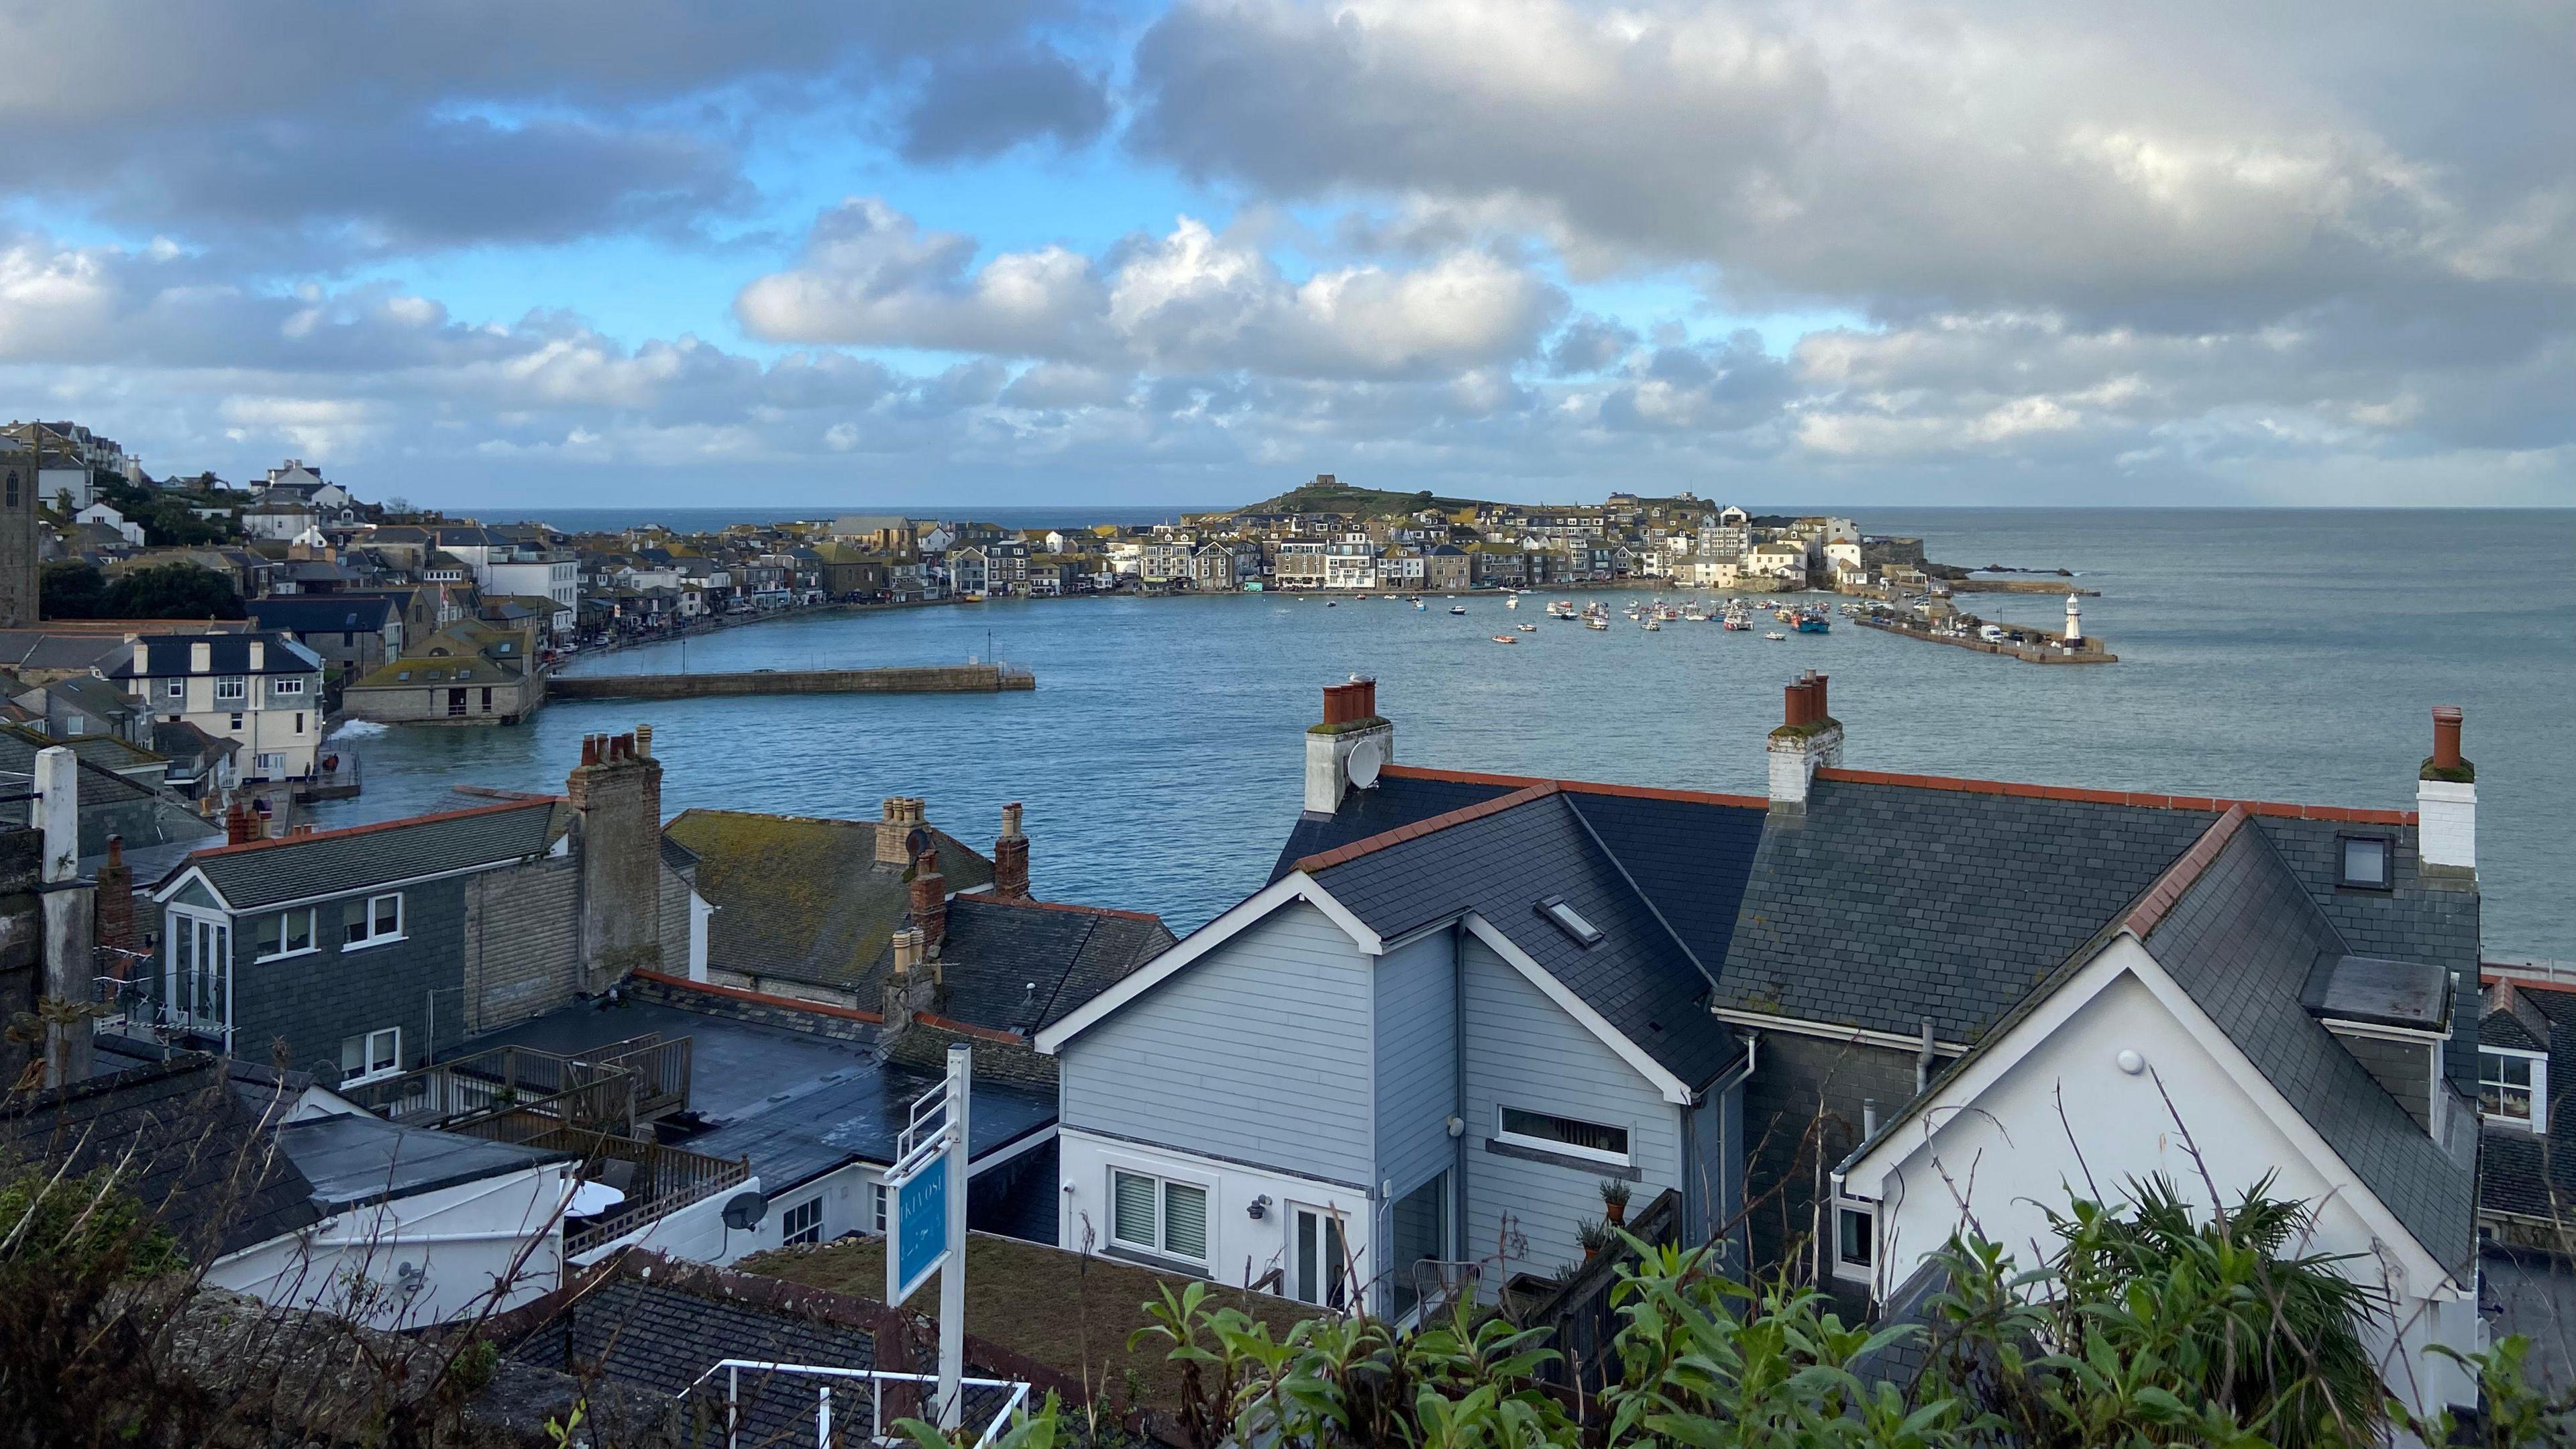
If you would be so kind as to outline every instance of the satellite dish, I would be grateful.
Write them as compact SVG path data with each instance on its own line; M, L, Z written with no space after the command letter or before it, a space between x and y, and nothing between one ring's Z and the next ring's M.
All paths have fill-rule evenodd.
M1379 740L1371 739L1356 744L1347 758L1347 769L1350 780L1358 788L1366 789L1374 786L1384 763L1385 749Z
M722 1210L722 1220L729 1230L750 1230L757 1227L765 1216L767 1201L764 1194L756 1190L747 1190L735 1195L726 1202Z

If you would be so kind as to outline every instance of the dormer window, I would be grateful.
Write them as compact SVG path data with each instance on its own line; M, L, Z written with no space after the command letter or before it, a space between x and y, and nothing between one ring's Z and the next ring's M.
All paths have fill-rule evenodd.
M2383 835L2342 835L2337 837L2337 884L2343 888L2387 891L2393 888L2394 841L2391 837Z
M2544 1053L2511 1048L2482 1047L2480 1051L2480 1107L2483 1120L2501 1125L2524 1128L2538 1135L2547 1133L2548 1088L2548 1060Z

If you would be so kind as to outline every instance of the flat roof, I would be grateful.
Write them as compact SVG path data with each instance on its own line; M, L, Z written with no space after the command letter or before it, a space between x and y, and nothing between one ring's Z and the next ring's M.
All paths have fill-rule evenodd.
M315 1200L336 1209L382 1202L570 1160L567 1154L427 1129L405 1128L362 1113L313 1117L277 1128L279 1146L313 1185Z
M642 1001L626 1001L610 1007L577 1004L471 1040L445 1054L454 1057L500 1045L525 1046L572 1056L654 1031L667 1038L693 1037L691 1108L703 1118L729 1120L777 1094L850 1067L875 1061L873 1039L845 1041Z

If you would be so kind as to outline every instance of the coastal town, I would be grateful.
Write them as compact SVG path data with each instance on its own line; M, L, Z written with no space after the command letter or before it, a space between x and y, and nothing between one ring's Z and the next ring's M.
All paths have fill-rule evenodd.
M1044 532L890 514L611 536L437 517L286 461L252 485L152 477L108 440L71 425L18 426L0 509L0 766L23 784L0 810L1 1145L130 1211L138 1241L193 1266L168 1313L190 1364L438 1343L479 1371L424 1370L407 1410L532 1445L576 1414L604 1444L680 1444L693 1429L826 1444L918 1411L993 1437L1040 1400L1083 1408L1108 1441L1206 1449L1207 1406L1143 1352L1162 1293L1212 1292L1266 1334L1330 1321L1532 1334L1531 1393L1594 1410L1623 1392L1592 1346L1667 1245L1702 1270L1794 1284L1808 1310L1904 1331L1975 1265L1949 1246L1964 1222L2006 1244L2046 1232L2071 1183L2166 1181L2305 1203L2312 1250L2363 1265L2375 1304L2351 1329L2400 1416L2472 1408L2491 1337L2545 1312L2576 1115L2551 1112L2551 1081L2576 1073L2576 971L2489 956L2480 938L2478 784L2460 708L2430 702L2425 756L2354 800L2223 798L1880 769L1897 744L1844 726L1827 672L1782 666L1776 724L1714 745L1760 763L1757 796L1598 780L1581 757L1538 775L1415 759L1373 678L1322 680L1311 714L1271 722L1303 795L1228 824L1276 862L1186 935L1132 898L1063 900L1047 884L1066 864L1016 804L970 822L924 794L890 793L867 819L664 806L667 734L648 719L582 737L541 791L456 774L433 809L327 829L302 811L364 787L335 723L510 725L540 709L554 669L583 655L791 614L1102 594L1281 593L1320 607L1546 592L1529 616L1608 620L1578 593L1627 587L1636 623L1730 622L1760 597L1797 630L1844 618L1995 651L2092 651L2066 578L1947 567L1843 518L1764 516L1683 496L1558 509L1363 492L1326 476L1244 511ZM2016 640L1955 608L1975 589L2067 595L2068 629ZM936 1325L905 1310L917 1234L959 1286ZM1934 1371L1895 1333L1835 1371L1908 1386ZM334 1398L262 1399L258 1369L226 1401L307 1426Z
M974 519L863 513L735 526L695 536L648 524L612 534L567 532L539 522L481 522L374 499L294 458L238 485L209 474L155 477L111 439L68 422L11 425L5 432L34 480L42 623L25 607L8 617L0 667L16 671L26 711L81 717L87 727L188 756L187 771L220 784L324 776L306 721L279 734L213 694L186 711L113 709L93 719L70 694L99 691L78 678L161 680L150 660L117 653L104 620L166 618L166 632L259 633L265 670L290 669L304 712L328 719L410 724L517 724L543 705L557 670L582 655L805 611L1094 596L1247 593L1409 596L1615 587L1762 596L1832 591L1861 601L1846 612L1866 625L2044 660L2105 663L2112 657L2074 623L2060 633L1989 625L1956 607L1956 592L2070 590L2061 579L2007 576L1927 562L1921 538L1868 536L1849 517L1760 515L1691 497L1647 498L1614 492L1601 504L1561 508L1366 491L1324 475L1259 505L1165 521L1020 530ZM43 642L66 629L103 641L84 658ZM1822 617L1821 608L1781 609L1786 625Z

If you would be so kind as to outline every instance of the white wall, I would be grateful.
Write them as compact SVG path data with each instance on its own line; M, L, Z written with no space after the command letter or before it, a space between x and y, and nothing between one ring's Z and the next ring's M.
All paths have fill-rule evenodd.
M561 1204L569 1192L567 1164L550 1165L346 1212L303 1230L233 1254L210 1266L206 1281L279 1305L315 1308L357 1319L379 1329L444 1323L491 1306L496 1284L509 1283L497 1306L510 1308L554 1289L562 1274ZM394 1291L406 1263L423 1269L422 1287L408 1295Z
M2311 1157L2309 1145L2278 1123L2229 1066L2251 1069L2213 1026L2185 1019L2139 973L2163 977L2142 946L2124 938L2059 995L2071 1002L2098 979L2101 988L2057 1022L2049 1009L2020 1025L1993 1061L2009 1064L1989 1082L1970 1075L1886 1149L1855 1167L1870 1173L1900 1152L1893 1172L1850 1181L1848 1191L1880 1201L1880 1294L1897 1287L1962 1224L1962 1197L1987 1237L2006 1245L2025 1267L2039 1262L2055 1247L2041 1206L2065 1207L2071 1193L2120 1200L2124 1183L2160 1173L2205 1212L2209 1193L2164 1097L2170 1095L2221 1194L2232 1197L2272 1173L2272 1194L2321 1205L2313 1251L2358 1254L2354 1274L2391 1292L2411 1350L2435 1332L2465 1350L2477 1344L2475 1311L2430 1301L2435 1285L2429 1263L2410 1268L2376 1252L2390 1238L2361 1206L2367 1192L2337 1159ZM2472 1393L2457 1372L2410 1350L2416 1376L2438 1405ZM2118 1062L2122 1051L2135 1051L2151 1071L2127 1073ZM2393 1390L2408 1391L2406 1366L2386 1366Z
M1285 1264L1291 1205L1316 1208L1339 1214L1357 1275L1365 1280L1377 1273L1369 1234L1375 1215L1366 1193L1352 1187L1084 1133L1070 1127L1060 1130L1060 1180L1063 1193L1059 1247L1109 1254L1109 1174L1113 1165L1198 1185L1209 1192L1209 1264L1156 1263L1180 1271L1201 1271L1221 1284L1241 1286ZM1262 1219L1250 1218L1249 1209L1256 1198L1268 1197Z

